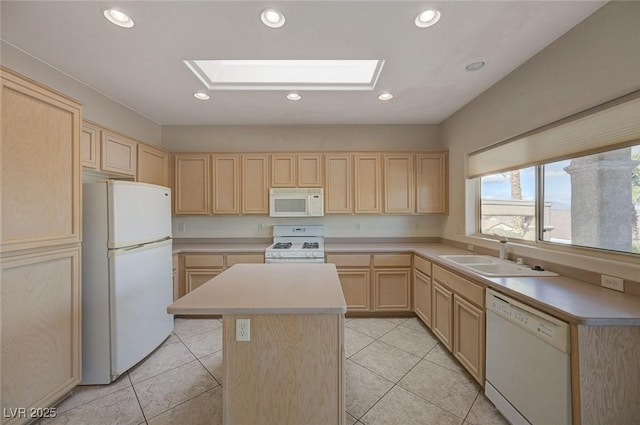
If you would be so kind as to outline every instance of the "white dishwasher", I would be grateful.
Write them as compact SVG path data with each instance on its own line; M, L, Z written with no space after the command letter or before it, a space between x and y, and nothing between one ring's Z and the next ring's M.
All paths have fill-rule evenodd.
M569 343L569 324L492 290L487 289L486 294L487 317L486 328L486 371L485 394L503 415L514 425L571 425L571 389Z

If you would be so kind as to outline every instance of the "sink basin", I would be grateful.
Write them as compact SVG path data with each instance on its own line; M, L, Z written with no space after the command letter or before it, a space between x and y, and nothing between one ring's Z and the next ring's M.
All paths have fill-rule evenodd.
M534 270L529 265L518 265L512 262L485 255L440 255L439 257L445 260L450 261L481 275L489 277L515 277L558 276L555 272Z
M440 255L439 257L453 262L461 265L476 264L493 264L500 260L490 256L482 255Z

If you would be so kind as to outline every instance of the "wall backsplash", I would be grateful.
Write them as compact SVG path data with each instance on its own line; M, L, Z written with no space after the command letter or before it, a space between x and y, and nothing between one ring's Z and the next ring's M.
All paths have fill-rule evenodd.
M445 216L441 215L332 215L323 217L307 218L275 218L267 216L215 216L211 217L187 216L173 217L173 238L270 238L272 234L272 225L277 224L324 224L325 237L336 238L344 237L351 238L380 237L440 237ZM184 230L180 232L182 223Z

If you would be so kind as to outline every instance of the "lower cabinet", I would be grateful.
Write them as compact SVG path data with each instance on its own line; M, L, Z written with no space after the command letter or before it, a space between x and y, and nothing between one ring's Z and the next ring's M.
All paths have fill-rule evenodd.
M2 259L1 300L1 343L2 349L1 376L1 393L2 409L5 414L2 424L28 423L30 419L19 415L11 419L6 415L20 408L26 409L27 415L34 409L46 409L68 393L81 379L81 318L80 295L80 246L6 257Z
M431 304L432 283L430 277L415 269L413 277L413 287L414 311L419 318L430 328L432 327L431 320L432 309Z
M370 269L339 269L338 274L347 306L347 311L371 311L370 281Z
M485 362L485 327L484 288L458 275L434 264L433 269L432 294L432 330L442 343L480 384L484 386Z
M216 276L220 274L223 270L197 269L186 269L185 272L186 289L186 293L190 292L212 279Z
M392 269L374 270L374 300L373 311L411 311L411 269Z

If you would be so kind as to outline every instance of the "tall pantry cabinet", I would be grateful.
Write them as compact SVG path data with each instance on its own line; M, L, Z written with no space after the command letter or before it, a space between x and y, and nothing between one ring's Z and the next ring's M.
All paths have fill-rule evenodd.
M81 228L80 210L81 182L80 154L81 130L81 109L79 103L2 67L0 74L1 88L0 203L1 224L0 239L0 262L2 271L0 291L1 320L0 357L2 424L16 424L29 422L35 409L50 406L80 382L81 364L80 256ZM26 414L14 414L18 408L26 408Z

